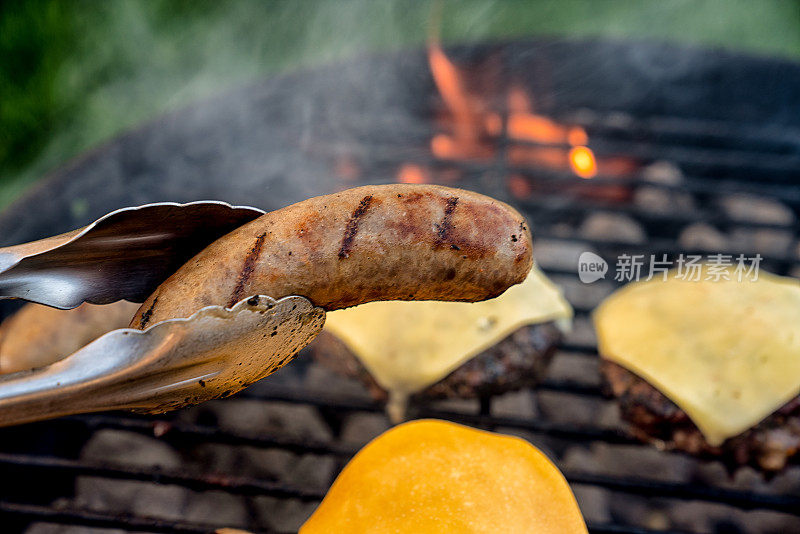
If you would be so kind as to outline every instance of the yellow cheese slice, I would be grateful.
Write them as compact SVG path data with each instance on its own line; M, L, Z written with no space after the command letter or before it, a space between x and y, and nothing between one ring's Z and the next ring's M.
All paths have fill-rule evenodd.
M535 265L524 282L509 289L497 298L477 303L461 303L430 301L408 302L376 302L328 313L325 328L339 338L353 351L379 384L400 403L404 397L422 390L437 382L465 362L503 339L522 326L556 320L568 323L572 316L572 310L560 291Z
M603 357L615 362L645 379L686 412L711 445L717 445L755 425L800 393L800 281L766 273L762 270L755 281L739 277L731 270L726 271L730 280L703 280L707 277L706 267L700 281L682 280L674 270L665 282L660 278L630 284L612 295L599 306L594 315L599 350Z

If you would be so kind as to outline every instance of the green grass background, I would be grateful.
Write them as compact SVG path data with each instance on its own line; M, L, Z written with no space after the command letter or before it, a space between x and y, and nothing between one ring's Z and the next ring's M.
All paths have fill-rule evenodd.
M296 0L292 1L112 0L6 0L0 3L0 209L14 199L31 183L62 163L116 134L164 112L226 88L282 70L319 63L353 54L421 45L425 42L434 0ZM800 58L800 0L463 0L440 1L442 41L449 43L524 36L556 35L643 38L732 49L765 55Z

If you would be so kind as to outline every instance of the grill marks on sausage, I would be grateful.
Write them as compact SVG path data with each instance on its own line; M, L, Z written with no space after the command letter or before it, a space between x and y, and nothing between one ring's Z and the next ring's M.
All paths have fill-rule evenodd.
M226 307L231 307L239 301L243 296L245 285L254 271L256 263L260 255L266 235L266 231L258 236L254 244L246 256L235 287L228 303Z
M443 216L440 222L436 226L436 238L434 242L434 247L436 248L446 243L449 232L453 229L452 220L453 213L458 203L459 199L458 197L451 197L447 198Z
M152 315L155 307L159 297L155 297L149 308L141 315L140 321L140 325L139 325L141 329L145 328L149 322Z
M349 257L355 237L358 232L360 220L366 213L372 204L373 196L368 195L363 197L358 206L353 212L347 223L342 240L341 246L338 255L340 260Z

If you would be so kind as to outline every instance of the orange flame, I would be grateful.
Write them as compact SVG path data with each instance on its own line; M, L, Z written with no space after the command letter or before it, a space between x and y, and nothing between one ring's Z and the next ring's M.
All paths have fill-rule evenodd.
M588 147L582 146L576 146L570 149L569 156L570 166L574 173L580 177L586 179L593 178L597 173L597 165L594 154Z
M436 134L431 140L431 149L434 155L440 158L454 158L458 156L459 150L451 136L444 134Z
M565 125L545 116L534 113L531 96L520 86L510 88L507 95L508 116L505 122L499 114L488 111L485 101L479 95L471 94L462 73L446 55L434 36L429 47L428 58L433 79L447 110L440 125L444 127L444 132L434 134L430 140L430 149L435 157L445 159L474 158L489 158L493 156L497 145L492 142L505 133L512 141L526 141L532 144L510 143L506 152L510 163L518 165L534 165L553 169L570 170L577 176L586 179L594 178L600 169L603 173L619 168L629 173L624 164L634 162L605 160L598 162L589 146L589 136L583 127ZM461 172L453 169L437 170L434 178L432 168L407 163L398 170L398 181L405 183L427 183L432 181L456 182ZM533 185L520 175L512 175L506 183L514 197L523 198L534 194Z
M503 122L497 114L484 114L481 102L468 94L457 68L447 57L439 45L433 42L429 48L429 64L434 81L450 113L452 121L452 137L437 135L431 141L431 150L435 156L442 158L471 157L491 157L492 149L480 140L485 131L495 131L499 134Z
M548 118L530 113L512 113L509 117L507 128L508 134L512 139L528 140L542 143L561 144L567 141L567 129Z
M455 117L456 124L463 124L472 122L472 114L471 105L462 84L459 73L438 45L434 44L429 48L429 63L434 81L446 105Z
M573 146L586 145L588 144L588 136L586 132L582 127L576 126L569 131L567 140L569 144Z
M404 164L400 169L398 175L398 181L402 183L415 184L427 183L427 173L422 167L412 164Z

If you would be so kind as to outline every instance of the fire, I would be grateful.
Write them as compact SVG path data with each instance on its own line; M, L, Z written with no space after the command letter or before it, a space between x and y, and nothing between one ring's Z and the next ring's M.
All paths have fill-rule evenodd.
M434 155L440 158L454 158L458 156L459 151L458 147L451 136L444 134L436 134L431 140L431 150Z
M509 116L507 128L508 135L513 139L526 140L542 143L559 144L566 142L567 138L567 129L553 121L545 117L528 113L513 113Z
M429 50L429 63L434 81L446 105L455 117L456 123L462 122L471 123L473 113L470 101L464 89L457 69L446 56L438 44L433 44Z
M431 152L439 158L478 157L491 157L493 152L489 146L481 142L487 132L496 131L495 136L502 130L502 121L498 114L485 114L480 100L473 97L466 90L457 68L447 57L439 45L434 42L429 48L429 63L434 81L451 116L452 126L452 137L440 134L433 137L431 141Z
M498 142L505 135L510 141L504 153L512 165L531 166L568 171L583 179L592 179L600 172L613 174L615 169L623 169L622 174L631 174L633 162L611 159L598 162L589 144L589 136L582 126L564 124L534 112L534 104L529 94L519 86L511 87L506 96L508 115L504 117L488 110L490 100L470 91L463 72L446 56L438 41L434 36L429 47L428 59L433 80L446 107L447 113L436 118L440 131L430 138L430 150L437 159L491 159L502 145ZM431 181L452 183L460 179L460 171L443 169L435 171L429 167L407 163L398 170L398 181L405 183L427 183ZM508 179L507 186L517 198L524 198L534 193L533 185L523 175L515 174Z
M594 154L588 147L582 146L575 146L569 150L569 160L571 168L575 174L582 178L587 179L593 178L597 173L597 165Z
M427 173L422 167L412 164L404 164L400 169L398 175L398 181L402 183L416 184L427 183Z
M488 133L494 136L497 136L501 135L503 127L503 123L502 119L500 115L496 113L488 113L486 116L484 125L487 132Z
M569 144L573 146L586 145L588 144L588 136L585 130L581 127L574 127L569 131L567 140Z

